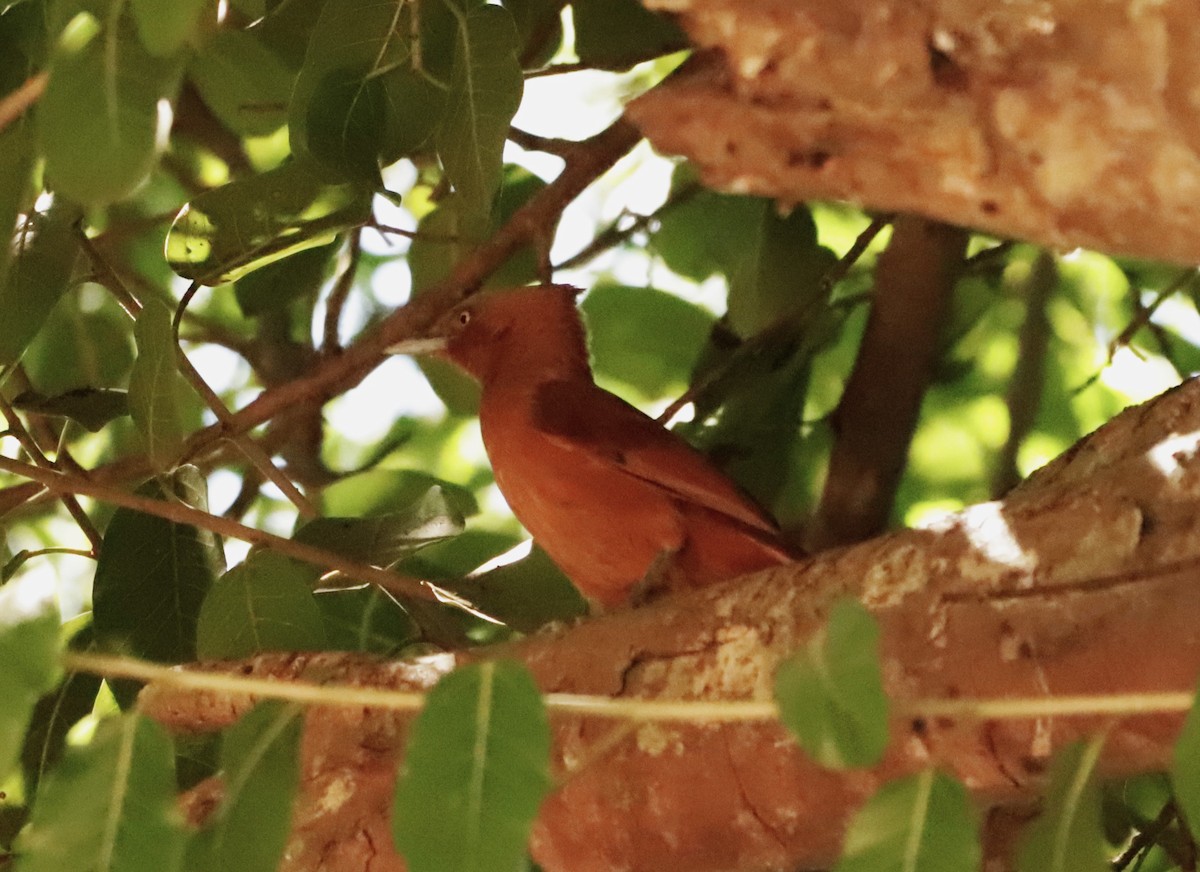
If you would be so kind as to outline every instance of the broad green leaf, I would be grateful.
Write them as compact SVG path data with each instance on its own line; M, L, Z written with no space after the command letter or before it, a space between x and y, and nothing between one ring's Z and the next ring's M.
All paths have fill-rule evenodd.
M111 420L130 414L128 396L126 391L100 388L80 388L53 396L45 396L29 390L14 398L12 404L15 408L36 414L69 419L80 424L91 432L100 432Z
M0 671L0 698L5 702L0 708L0 781L8 776L19 758L24 737L39 697L54 688L60 674L58 663L60 644L59 634L60 618L52 590L45 583L27 576L0 586L0 662L5 665Z
M185 406L189 389L178 369L177 347L172 328L172 313L165 304L156 298L148 298L134 326L138 353L130 378L128 397L129 408L134 422L144 439L148 456L153 466L164 472L173 468L181 456L185 437Z
M438 45L449 31L449 14L442 2L394 0L327 0L316 23L291 101L289 132L294 153L312 157L337 178L356 178L373 185L380 185L379 168L417 149L430 138L440 118L446 95L432 75L420 66L420 57L436 59ZM421 52L414 52L413 32L419 21Z
M170 119L170 107L181 80L182 64L178 58L157 58L147 52L124 17L117 17L123 5L113 0L89 0L67 25L53 58L47 88L39 103L37 118L47 180L54 191L86 205L102 205L127 197L144 181L156 164L166 141L164 130Z
M0 94L7 94L17 88L41 66L41 57L44 53L45 29L45 11L40 4L28 3L10 3L0 11ZM14 121L14 127L21 124Z
M22 361L36 390L45 395L60 395L80 388L125 386L135 358L130 321L104 288L90 283L64 295L54 307L41 330L29 344Z
M79 209L67 203L56 201L47 212L32 214L17 231L14 241L15 256L0 289L0 366L16 363L36 335L67 288L72 275L79 245L74 224L82 215Z
M315 598L323 619L331 650L368 652L392 657L404 646L417 640L420 636L417 626L395 599L373 584L355 588L319 591Z
M0 227L6 233L17 224L18 215L26 209L32 193L32 176L35 155L32 129L28 124L15 123L11 128L0 132ZM0 301L1 311L7 311L7 279L13 254L13 246L7 243L0 246ZM0 335L0 348L6 343Z
M131 10L141 42L151 54L157 57L169 57L180 51L196 34L201 16L212 0L173 0L167 4L159 0L130 0ZM210 4L214 7L211 11L215 14L215 4Z
M196 660L196 625L203 601L224 561L218 544L212 533L121 507L115 511L107 527L93 585L94 625L98 644L107 649L126 650L137 656L161 662L175 663ZM200 509L207 509L204 479L194 467L182 467L173 475L171 498ZM143 495L163 499L167 498L159 481L150 481L138 491Z
M537 69L549 63L561 45L563 37L562 14L563 3L559 0L505 0L504 5L513 16L518 32L522 48L519 56L522 67L526 69Z
M1188 714L1175 745L1171 770L1171 782L1176 800L1193 833L1200 827L1200 706L1194 702Z
M74 724L92 713L102 681L99 676L72 672L64 675L57 687L43 696L36 704L21 754L27 798L34 794L43 777L61 758L67 745L67 734ZM91 631L89 626L71 640L70 647L74 650L86 649L90 645Z
M296 540L374 565L388 566L427 545L455 536L463 530L464 520L439 486L435 485L417 502L403 512L364 518L318 518L308 522L296 532Z
M463 595L485 612L502 620L509 627L522 633L531 633L554 621L569 621L588 615L588 605L575 587L542 551L535 547L527 556L458 583L447 582L454 591Z
M1018 872L1107 872L1109 868L1101 818L1101 794L1093 780L1095 767L1104 743L1104 735L1087 742L1074 742L1057 753L1050 769L1050 781L1046 792L1041 815L1026 831L1018 855Z
M603 282L590 290L581 307L589 328L590 350L594 372L601 378L611 378L635 388L648 398L657 398L680 393L687 388L695 363L710 334L715 319L706 310L671 294L652 288L639 288Z
M199 195L186 206L169 231L165 250L169 263L179 275L209 285L223 284L298 251L329 244L338 232L363 224L371 217L372 190L350 184L325 184L306 165L297 161L260 175L244 178Z
M486 231L493 200L502 177L502 153L511 120L519 105L523 91L523 78L517 56L519 45L515 24L507 10L493 5L474 6L465 11L456 5L451 7L459 19L449 102L436 138L437 150L456 195L456 206L463 218L463 230L468 237L477 238Z
M287 122L287 104L291 97L295 76L279 56L264 43L256 30L250 31L223 29L189 62L188 73L204 101L218 118L233 132L248 136L262 136L274 131Z
M304 713L298 706L266 701L257 706L229 730L224 740L221 757L225 795L213 821L189 849L188 867L197 870L235 870L239 872L276 872L290 831L292 806L300 775L299 748Z
M270 552L255 552L216 581L204 599L197 623L197 656L203 660L238 659L269 651L320 650L327 644L323 621L312 591L317 572L312 568Z
M782 721L798 738L806 753L823 766L838 769L869 766L878 762L887 746L888 736L887 700L883 691L879 655L879 630L872 616L857 600L845 599L837 602L831 610L827 625L811 639L808 645L781 664L775 676L775 694Z
M550 737L547 716L536 686L525 668L513 662L491 661L465 666L444 677L430 693L423 711L413 723L402 772L396 788L392 825L394 840L412 872L506 872L525 868L527 839L536 813L551 784L548 767Z
M636 0L573 0L572 5L576 36L575 43L576 52L583 63L600 69L625 70L639 62L689 47L687 38L677 26L666 16L648 11Z
M953 778L931 769L886 783L855 816L850 825L836 872L963 872L979 869L982 862L979 827L965 787Z
M48 774L35 802L29 827L18 838L16 869L22 872L62 872L66 870L95 870L99 872L136 872L149 869L166 872L180 868L184 843L184 831L176 803L173 747L163 727L136 712L108 719L100 724L89 746L69 748L61 763Z
M388 515L415 517L422 513L421 507L432 492L436 492L435 499L446 501L447 509L441 510L450 517L475 515L478 511L474 496L467 488L443 481L429 474L415 470L373 469L338 481L321 491L323 514L330 516L357 517Z
M311 296L314 300L329 271L341 244L336 241L329 245L304 250L249 273L235 282L234 291L239 306L244 316L253 317L283 308L295 298Z

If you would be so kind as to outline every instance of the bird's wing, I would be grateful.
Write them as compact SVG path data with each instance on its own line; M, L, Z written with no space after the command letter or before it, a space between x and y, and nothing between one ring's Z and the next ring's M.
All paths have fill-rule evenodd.
M744 491L686 441L616 396L592 384L552 380L539 386L534 398L533 423L543 433L563 448L579 452L581 461L587 458L598 460L663 490L678 498L734 519L754 529L773 534L778 532L777 525Z

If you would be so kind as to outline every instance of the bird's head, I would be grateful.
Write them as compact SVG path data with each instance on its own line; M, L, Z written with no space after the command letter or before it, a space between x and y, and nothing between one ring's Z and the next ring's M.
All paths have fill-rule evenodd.
M580 289L564 285L544 285L518 288L490 290L468 299L440 317L423 337L403 342L390 349L396 353L436 353L450 359L485 385L505 373L517 374L536 368L539 377L566 377L589 373L585 332L574 300Z

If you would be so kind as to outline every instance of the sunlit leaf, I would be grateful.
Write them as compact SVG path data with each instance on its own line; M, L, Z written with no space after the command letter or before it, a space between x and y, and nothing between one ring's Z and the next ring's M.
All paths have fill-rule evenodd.
M1110 868L1105 847L1101 815L1101 794L1093 780L1095 767L1105 740L1102 736L1089 742L1074 742L1057 753L1050 769L1050 782L1046 792L1041 815L1026 831L1018 855L1018 869L1022 872L1104 872Z
M195 34L200 21L200 15L210 4L212 0L173 0L169 3L164 3L159 0L130 0L130 6L141 42L151 54L160 57L169 57L180 51Z
M364 518L317 518L306 523L296 533L295 540L335 552L359 561L376 565L387 566L427 545L456 535L463 530L464 521L440 487L435 485L417 502L403 512Z
M146 302L136 322L135 333L138 351L129 382L128 405L134 422L144 439L148 456L155 467L164 471L173 468L181 456L185 434L185 405L189 389L178 370L177 349L172 326L172 312L158 299L150 298Z
M523 91L523 79L517 56L519 44L515 25L508 11L496 5L478 5L465 10L454 7L459 20L449 102L436 138L438 153L457 197L456 207L464 218L463 226L468 237L476 237L485 231L493 199L501 182L502 152L510 122L520 102Z
M580 60L587 65L603 69L624 70L637 63L668 53L678 51L688 46L686 36L668 17L648 11L638 0L572 0L576 36L575 47Z
M415 470L389 469L375 469L339 480L322 491L323 513L329 516L356 517L376 516L389 514L412 517L422 514L420 507L432 490L436 488L436 499L445 501L448 506L447 516L470 516L478 511L474 495L467 488L443 481L427 473Z
M170 107L181 80L182 64L178 57L155 57L143 47L127 18L113 19L109 3L97 1L79 4L82 10L67 25L51 64L49 83L39 104L37 118L47 180L56 192L86 205L103 205L131 195L153 169L166 142L162 132L170 118Z
M318 571L277 554L264 551L251 554L245 562L234 567L214 583L204 600L197 623L197 656L203 660L238 659L269 651L319 650L326 645L326 637L322 617L313 595L313 585Z
M395 798L392 827L395 842L412 872L506 872L526 868L526 844L535 815L550 786L548 763L550 737L547 717L536 686L525 668L513 662L495 661L465 666L444 677L429 695L424 709L413 725Z
M129 414L128 394L124 391L98 388L81 388L53 396L44 396L31 391L23 393L12 400L12 407L37 414L68 419L80 424L91 432L98 432L113 419Z
M341 244L335 241L329 245L304 250L250 272L235 282L234 289L238 304L245 316L252 317L283 308L295 298L307 296L315 297L327 275Z
M94 623L98 643L110 649L127 649L134 655L161 662L175 663L196 660L196 625L202 603L224 560L215 538L210 532L121 507L115 511L105 531L93 587ZM171 481L175 499L200 509L207 509L204 479L194 467L181 467ZM138 490L142 495L166 499L161 485L153 480Z
M64 202L56 202L47 212L31 214L17 232L15 239L15 256L10 265L6 279L0 283L0 356L0 366L17 361L48 318L55 305L66 290L72 274L79 244L74 225L81 215L79 208Z
M255 136L269 134L286 123L288 103L296 76L263 41L257 31L226 29L219 31L203 49L189 63L188 72L203 100L230 130L244 135Z
M66 870L158 870L169 872L179 868L183 857L184 833L176 804L173 746L163 727L135 712L103 721L89 745L69 748L62 762L47 776L33 808L30 824L18 841L17 869L23 872L62 872Z
M17 763L24 736L39 697L54 687L60 675L58 663L60 618L52 588L35 579L27 577L0 586L0 661L5 665L0 671L0 698L5 702L0 708L0 779L7 777Z
M269 263L302 250L328 244L338 232L363 224L371 215L372 190L350 184L325 184L302 162L294 162L260 175L247 177L201 194L191 201L172 226L166 242L166 255L173 269L183 277L211 285L231 281Z
M30 343L22 359L33 386L39 393L50 396L93 387L125 388L135 356L132 338L132 326L124 313L101 287L89 284L76 291L65 294L54 307L41 330Z
M227 732L220 755L225 795L210 825L189 848L188 869L227 869L242 872L276 872L291 828L292 804L300 776L299 745L303 721L301 708L272 701L259 704Z
M855 816L850 825L835 872L961 872L979 869L982 861L979 828L966 790L961 783L932 769L885 784Z
M805 752L821 765L837 769L874 765L882 756L888 741L887 699L883 692L879 653L879 630L872 616L856 600L844 599L833 606L826 627L811 639L808 645L780 665L775 676L775 694L783 723L798 737Z

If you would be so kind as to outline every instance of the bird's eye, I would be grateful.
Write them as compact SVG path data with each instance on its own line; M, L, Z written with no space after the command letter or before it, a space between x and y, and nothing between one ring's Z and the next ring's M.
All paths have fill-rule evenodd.
M471 315L469 310L462 310L458 316L458 323L464 327L470 323Z

